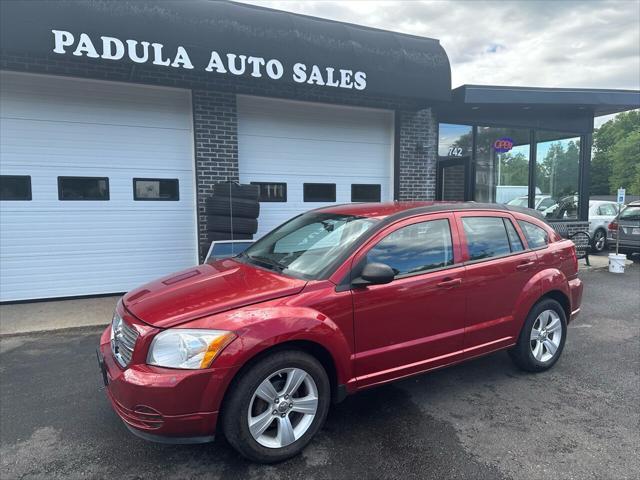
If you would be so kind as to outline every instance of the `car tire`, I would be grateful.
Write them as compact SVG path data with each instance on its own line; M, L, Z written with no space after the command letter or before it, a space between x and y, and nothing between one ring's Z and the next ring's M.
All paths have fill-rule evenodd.
M206 214L211 215L230 216L232 212L234 217L238 217L255 219L259 217L260 207L259 201L242 198L235 198L229 199L228 197L218 196L213 196L206 199Z
M257 232L258 224L256 219L248 218L233 217L233 222L231 217L219 215L207 215L207 226L209 230L221 232L230 232L233 230L234 234L254 234Z
M599 253L605 250L607 246L607 232L603 229L597 229L594 233L592 241L592 247L593 251Z
M520 333L517 345L508 352L516 365L523 370L530 372L539 372L547 370L555 364L561 356L566 339L567 331L566 313L560 303L550 298L544 298L533 306L526 319Z
M235 380L225 398L222 410L221 424L224 437L233 448L250 460L262 463L273 463L283 461L296 455L307 445L323 425L330 405L331 389L327 374L321 364L313 356L297 350L287 350L271 354L255 362ZM297 390L293 390L293 395L285 398L290 379L294 384L302 377L301 371L305 374ZM306 402L305 407L310 413L314 395L317 399L313 416L309 413L301 413L297 411ZM295 405L296 398L302 399L299 404ZM268 403L263 397L272 398ZM269 383L273 389L268 388Z
M213 186L213 194L217 196L248 199L258 201L259 193L259 185L244 184L242 185L231 183L219 183L214 185Z
M205 232L205 237L208 243L215 241L220 241L231 240L231 232L226 232L210 231L212 230ZM233 236L233 240L253 240L253 234L247 234L234 232Z

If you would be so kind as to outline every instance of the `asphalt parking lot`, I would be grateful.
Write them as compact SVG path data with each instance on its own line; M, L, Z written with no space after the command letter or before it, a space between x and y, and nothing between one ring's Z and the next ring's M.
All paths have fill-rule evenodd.
M640 403L640 266L637 262L623 275L613 275L600 268L582 272L585 288L582 316L570 327L564 355L552 371L535 375L519 372L503 352L468 363L361 393L332 408L323 431L302 455L280 465L265 466L246 463L221 441L209 445L172 446L147 443L131 435L112 411L103 392L95 358L95 348L100 330L95 327L55 332L1 337L0 344L0 478L116 478L120 479L191 478L289 479L361 478L586 479L636 479L640 477Z

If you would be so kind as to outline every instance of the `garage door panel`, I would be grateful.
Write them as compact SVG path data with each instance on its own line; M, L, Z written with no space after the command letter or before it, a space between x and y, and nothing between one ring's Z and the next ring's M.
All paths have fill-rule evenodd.
M174 165L192 149L192 138L189 131L174 129L140 128L126 126L74 124L8 119L3 119L0 140L2 147L3 164L21 166L25 164L67 166L78 166L80 162L87 168L109 168L114 167L127 168L152 167L163 164ZM83 139L79 146L78 138Z
M381 200L392 199L393 115L388 111L340 107L330 105L290 102L261 98L238 96L238 131L240 179L241 183L258 182L283 182L287 184L287 202L262 202L257 238L301 212L331 204L322 202L303 202L303 183L336 183L336 203L347 203L351 201L351 184L381 184Z
M238 126L238 135L249 135L266 139L270 137L279 138L315 140L387 144L390 139L379 135L379 131L386 131L389 121L389 112L377 110L351 109L331 105L315 104L310 105L300 102L284 102L271 99L239 96L238 101L238 108L243 117ZM278 122L273 122L275 114ZM362 122L366 115L366 123Z
M99 212L103 215L111 213L120 215L130 211L151 212L156 211L167 212L178 211L187 216L193 212L193 203L194 193L192 172L186 171L135 169L123 171L119 169L110 170L104 167L94 169L65 167L57 168L22 168L14 167L2 168L2 175L31 175L32 200L28 202L3 202L0 215L21 212L28 216L44 213L57 213L63 215L78 213ZM107 177L109 181L110 200L106 201L58 201L58 176L84 176ZM178 179L179 201L133 201L133 178L161 178ZM15 221L23 223L19 217Z
M196 233L190 95L186 91L148 88L135 85L85 81L1 72L2 127L0 131L2 175L31 175L32 201L3 201L0 213L0 261L3 265L0 280L2 301L121 292L197 262L197 237ZM109 201L59 201L58 196L58 176L108 177L109 181ZM157 178L178 179L179 201L134 201L133 178Z
M7 73L2 76L2 89L0 89L0 107L4 118L21 118L79 123L115 124L126 125L146 127L157 127L191 129L190 102L190 92L186 90L151 88L134 84L127 84L125 89L121 83L89 82L85 80L51 76L46 79L46 88L43 88L42 76Z
M0 281L3 285L3 293L7 298L20 297L24 291L32 290L36 285L38 289L39 298L63 297L68 296L69 289L82 290L85 295L120 292L127 291L158 277L158 272L142 257L137 261L124 261L122 255L117 254L101 255L99 259L94 256L88 256L78 259L72 267L66 262L53 262L50 269L42 270L40 257L28 258L14 261L10 259L3 262L3 269ZM166 259L166 265L169 273L185 268L183 262L188 261L188 252L176 252L176 256ZM129 268L133 268L133 272L123 276L123 272L128 272Z
M388 177L390 168L390 162L386 165L372 165L372 162L376 162L381 158L388 158L390 154L390 145L356 144L345 145L328 142L305 142L296 140L284 141L270 138L263 142L248 142L247 146L243 151L243 160L247 165L247 169L253 173L261 173L286 172L292 174L308 174L308 168L304 168L312 162L321 161L324 167L334 169L338 175L344 172L351 175L358 169L365 174L370 169L382 169ZM348 164L348 169L343 168Z

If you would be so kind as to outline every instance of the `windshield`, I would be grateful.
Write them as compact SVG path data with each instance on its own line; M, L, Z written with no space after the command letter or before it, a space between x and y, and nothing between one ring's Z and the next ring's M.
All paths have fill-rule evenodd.
M640 207L636 206L628 206L621 212L619 218L620 220L639 221L640 219Z
M292 275L310 279L318 278L323 271L338 256L365 234L379 220L371 218L320 212L310 212L294 218L266 235L245 251L239 258L251 263Z

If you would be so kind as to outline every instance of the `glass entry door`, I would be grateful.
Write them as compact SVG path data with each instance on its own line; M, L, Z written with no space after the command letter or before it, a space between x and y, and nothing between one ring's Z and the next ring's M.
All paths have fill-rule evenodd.
M440 159L437 164L437 178L436 199L443 201L466 201L471 199L470 190L470 157L464 157L453 159Z

